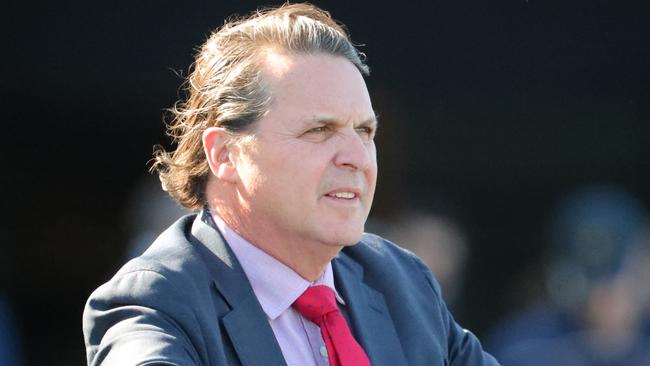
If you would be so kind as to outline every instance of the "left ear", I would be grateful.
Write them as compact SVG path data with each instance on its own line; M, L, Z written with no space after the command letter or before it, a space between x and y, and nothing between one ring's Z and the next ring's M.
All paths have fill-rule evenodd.
M223 128L217 127L209 127L202 133L202 141L205 155L211 171L216 178L231 183L235 182L237 173L231 156L231 151L228 142L230 141L230 137Z

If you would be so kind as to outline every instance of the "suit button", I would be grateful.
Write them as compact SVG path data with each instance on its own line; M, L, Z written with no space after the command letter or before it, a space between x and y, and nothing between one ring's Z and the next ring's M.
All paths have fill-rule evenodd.
M320 355L325 358L329 357L328 356L327 350L326 346L321 346L320 349Z

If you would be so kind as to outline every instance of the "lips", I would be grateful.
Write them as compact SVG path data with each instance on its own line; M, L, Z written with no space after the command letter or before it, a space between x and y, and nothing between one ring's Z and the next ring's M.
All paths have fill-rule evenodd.
M341 188L332 191L326 194L326 196L337 199L350 200L352 200L360 197L360 191L356 189L346 188Z
M337 198L348 199L352 199L356 196L355 193L351 192L334 192L336 193L332 193L328 194L328 196Z

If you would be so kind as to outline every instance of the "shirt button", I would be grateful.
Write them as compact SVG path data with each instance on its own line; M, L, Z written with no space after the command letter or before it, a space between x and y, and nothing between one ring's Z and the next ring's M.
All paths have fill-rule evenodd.
M320 353L322 357L326 358L328 357L327 348L325 346L321 346L320 349Z

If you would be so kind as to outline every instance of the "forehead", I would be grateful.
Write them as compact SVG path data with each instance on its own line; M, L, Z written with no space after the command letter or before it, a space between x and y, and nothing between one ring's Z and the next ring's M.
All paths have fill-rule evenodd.
M361 74L353 63L342 57L320 54L303 54L295 55L272 52L268 52L264 59L264 66L265 79L270 90L272 101L265 117L272 117L282 118L286 121L308 121L323 116L336 120L345 121L364 121L375 117L366 85Z

